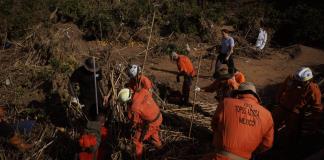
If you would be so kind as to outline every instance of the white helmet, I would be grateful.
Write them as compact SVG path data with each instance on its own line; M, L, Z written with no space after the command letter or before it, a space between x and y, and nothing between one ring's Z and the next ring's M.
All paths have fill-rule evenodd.
M174 50L171 54L172 59L177 59L178 57L178 55Z
M313 78L313 74L310 68L306 67L303 67L301 68L297 71L295 75L295 79L301 81L305 82L308 81Z
M118 94L118 100L122 102L129 102L127 101L131 100L132 96L131 90L128 88L123 88L123 90L122 88Z
M137 76L141 71L141 70L140 66L133 64L134 65L130 65L130 67L128 71L128 73L129 77L133 78Z

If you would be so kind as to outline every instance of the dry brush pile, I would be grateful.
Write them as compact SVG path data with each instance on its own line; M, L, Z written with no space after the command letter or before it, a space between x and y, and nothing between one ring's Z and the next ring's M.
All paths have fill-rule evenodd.
M70 27L53 25L50 29L42 25L38 25L21 41L13 42L14 46L10 49L1 51L1 64L2 68L0 76L1 83L0 86L1 100L8 102L10 107L8 111L8 121L14 123L23 120L35 120L36 124L31 132L23 135L27 142L34 144L34 147L28 152L24 153L20 153L10 146L3 140L1 140L1 145L0 156L6 159L73 159L78 149L78 139L80 135L80 127L77 119L82 117L78 109L71 106L69 102L70 98L68 91L68 84L69 76L74 69L79 66L83 59L88 56L94 56L98 58L103 71L104 77L103 83L105 87L104 91L106 95L110 95L114 98L110 103L108 118L109 138L109 149L111 153L111 159L128 159L131 155L129 138L130 134L129 123L125 115L126 110L126 106L121 104L116 101L117 93L125 84L128 80L125 70L129 62L132 57L122 57L118 60L110 59L111 55L111 47L103 45L94 49L90 47L85 50L76 43L78 36L77 31ZM146 159L191 159L196 156L191 154L202 153L201 149L197 151L200 137L188 137L188 129L190 122L190 111L179 116L176 111L171 110L177 106L165 103L159 96L158 88L155 92L155 99L163 109L164 121L161 132L161 138L165 145L164 150L158 151L147 145ZM201 123L195 127L205 128L207 123ZM196 130L206 132L206 129ZM194 136L202 133L195 133ZM138 56L145 56L141 54Z

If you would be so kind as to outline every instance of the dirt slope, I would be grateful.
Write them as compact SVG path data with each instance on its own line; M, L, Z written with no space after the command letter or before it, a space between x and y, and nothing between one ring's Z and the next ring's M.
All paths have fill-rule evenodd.
M279 53L273 54L261 59L255 59L243 57L236 57L235 61L237 68L243 72L246 76L248 81L254 82L260 91L266 87L274 85L279 83L283 81L289 74L293 74L297 69L303 66L317 66L324 63L324 51L305 46L299 45L294 45ZM171 62L169 58L167 56L159 58L150 59L147 68L149 73L151 73L160 81L167 83L175 89L181 90L181 83L176 82L175 74L177 70L176 64ZM211 61L210 59L203 59L201 67L201 77L198 86L202 87L212 83L211 76L214 71L210 69ZM199 93L199 100L211 102L214 102L213 94L203 93ZM198 61L197 59L192 59L197 68Z

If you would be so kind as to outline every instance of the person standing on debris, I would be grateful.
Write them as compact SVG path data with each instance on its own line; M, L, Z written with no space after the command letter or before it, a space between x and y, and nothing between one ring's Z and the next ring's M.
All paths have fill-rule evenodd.
M255 46L256 49L261 51L265 46L267 41L267 33L264 29L260 27L259 32L259 33Z
M211 85L201 88L198 87L194 90L199 91L212 92L216 92L216 94L215 98L220 102L225 98L227 97L231 97L231 94L233 90L236 90L241 83L245 82L245 77L242 73L238 71L234 74L230 74L228 71L228 67L224 64L222 64L218 66L216 74L214 75L215 80Z
M141 74L141 67L137 65L133 64L132 66L131 64L128 70L128 76L130 77L130 81L126 84L126 87L130 88L135 91L139 90L143 88L144 88L150 91L151 93L153 90L153 85L149 78L148 79L145 75Z
M118 94L118 100L125 103L127 102L131 102L131 104L128 108L128 115L129 119L133 122L133 127L136 131L132 141L135 145L136 153L136 158L139 160L142 158L143 150L143 141L151 139L154 146L158 149L162 149L162 144L159 135L160 126L163 120L162 115L158 106L152 97L152 95L147 89L143 88L139 91L135 92L128 88L123 88Z
M214 133L213 144L215 148L215 152L205 157L205 159L224 160L232 159L233 160L246 160L250 159L253 152L257 154L265 151L271 148L273 143L273 138L274 126L271 114L267 109L260 105L260 99L256 91L254 84L250 82L245 82L239 85L238 90L233 91L233 98L225 98L223 102L221 102L217 108L211 124Z
M103 110L103 103L107 103L108 98L107 97L103 97L103 91L102 86L100 82L102 79L102 72L100 68L93 58L87 58L84 62L83 66L82 66L75 70L70 78L70 92L72 92L72 96L75 97L71 100L76 103L79 103L84 106L82 109L88 120L92 121L97 120L98 116L98 113L99 113ZM79 88L79 96L77 96L76 90L77 92L76 86L80 87ZM95 105L98 105L98 112L97 114L97 106ZM96 84L95 86L95 82L96 80Z
M177 62L178 71L177 78L177 82L180 82L180 76L184 76L184 79L182 87L182 97L181 104L183 105L187 105L191 104L189 102L190 89L192 82L193 77L196 76L196 72L191 61L188 57L184 55L180 55L175 52L172 52L171 58Z
M314 131L318 128L319 123L321 115L323 108L321 101L321 92L318 85L312 81L313 77L313 74L310 68L306 67L302 67L293 75L288 76L284 82L282 83L277 96L277 100L278 106L273 111L273 116L275 124L276 131L278 131L282 123L285 122L286 128L285 127L286 136L282 138L281 142L281 137L279 142L283 144L288 149L295 145L298 140L301 128L301 124L305 116L305 112L308 111L311 113L310 118L314 125L313 127Z
M216 70L217 69L219 64L227 64L230 73L234 73L235 71L235 69L233 57L233 51L235 43L233 38L229 35L230 31L227 29L223 29L221 30L222 34L222 38L221 47L215 63L215 74L214 72L215 75L217 71Z
M32 148L32 144L28 144L24 142L24 141L19 134L15 132L14 128L8 123L7 123L5 119L7 106L6 104L0 104L0 137L7 139L10 144L18 149L19 151L24 152Z

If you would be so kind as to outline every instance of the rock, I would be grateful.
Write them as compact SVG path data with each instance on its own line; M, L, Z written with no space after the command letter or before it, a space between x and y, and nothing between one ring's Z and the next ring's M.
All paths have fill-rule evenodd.
M5 83L8 87L11 83L9 79L6 79Z

